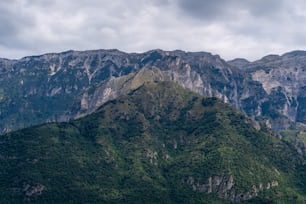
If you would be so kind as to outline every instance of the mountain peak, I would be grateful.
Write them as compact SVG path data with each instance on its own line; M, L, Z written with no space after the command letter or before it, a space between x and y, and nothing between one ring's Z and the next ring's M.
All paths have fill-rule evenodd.
M287 58L295 57L299 57L304 56L302 57L306 56L306 51L300 50L296 50L294 51L293 51L283 54L282 57L289 57Z
M273 61L280 60L281 58L281 56L275 54L272 54L265 56L258 61L260 61L266 63Z
M235 67L242 68L246 66L250 63L247 59L241 58L236 58L234 59L226 62Z

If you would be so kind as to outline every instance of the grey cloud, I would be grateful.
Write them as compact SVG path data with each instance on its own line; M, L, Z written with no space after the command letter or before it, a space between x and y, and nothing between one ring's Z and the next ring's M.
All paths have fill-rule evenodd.
M246 0L242 1L239 2L242 2L243 7L250 11L250 13L256 17L270 17L276 14L280 14L283 10L286 5L285 6L284 0Z
M306 43L303 38L306 33L305 23L306 19L304 12L306 5L303 0L294 0L290 1L280 0L128 0L48 0L12 0L10 1L0 1L0 57L20 57L24 55L41 54L45 52L57 52L72 49L80 50L106 48L115 48L130 52L138 52L158 48L170 50L175 49L182 49L192 51L207 51L216 53L228 59L235 57L247 57L253 59L259 58L268 52L285 52L289 49L306 49Z
M10 3L0 3L0 19L2 23L0 25L0 45L2 49L6 47L16 52L15 48L29 50L29 54L42 52L57 51L61 51L67 49L87 49L110 48L119 48L130 47L123 41L130 38L135 41L138 40L130 36L136 33L146 33L141 31L141 24L150 23L152 22L143 22L137 26L137 23L147 20L141 14L147 5L154 4L151 0L142 1L132 0L128 2L124 0L109 1L103 0L90 0L86 1L80 0L65 1L59 0L44 0L40 1L36 0L25 0L23 1L17 0ZM135 29L128 29L134 27L129 24L136 24ZM154 5L159 2L157 0Z
M228 0L216 0L212 1L208 0L187 0L189 1L183 0L177 0L178 6L180 9L188 15L195 17L200 18L203 20L211 20L218 19L219 17L224 15L225 13L228 14L229 6L230 5Z
M3 46L10 48L15 48L20 47L24 44L20 38L20 37L25 29L34 25L35 24L34 20L31 15L19 10L21 8L15 7L15 2L13 1L8 1L10 2L5 1L0 3L0 44Z
M208 0L175 0L180 10L187 15L193 17L198 18L201 20L228 20L232 19L239 18L240 12L247 12L255 17L268 17L280 12L282 9L284 0L212 0L214 1Z

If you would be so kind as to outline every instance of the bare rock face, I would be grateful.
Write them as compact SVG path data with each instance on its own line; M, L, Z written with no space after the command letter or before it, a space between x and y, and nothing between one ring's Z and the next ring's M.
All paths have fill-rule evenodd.
M250 186L250 189L246 192L241 192L235 188L235 184L234 179L231 175L229 176L212 176L207 179L206 183L202 183L202 182L197 180L193 177L191 176L184 180L185 183L192 187L193 191L196 191L206 193L212 193L217 195L221 198L237 202L251 199L257 196L259 192L266 190L268 190L279 185L277 181L267 182L269 183L264 184L260 183L257 187L256 185Z
M274 56L266 57L247 66L247 69L251 76L253 81L259 82L265 92L265 96L259 106L261 106L261 115L267 115L272 113L272 120L270 119L271 126L275 129L286 129L291 125L290 122L300 122L305 123L305 102L306 70L305 66L306 64L306 53L304 52L295 51L295 52L288 53L281 56ZM284 115L288 120L287 125L278 120Z
M23 188L22 190L27 197L38 196L42 194L45 189L45 186L41 185L42 184L32 185L28 184L24 184Z
M76 100L76 102L72 107L77 107L75 112L69 112L68 117L72 116L77 118L90 113L94 111L99 107L106 102L114 99L121 95L124 95L138 88L147 82L160 81L170 80L160 69L154 67L150 69L146 68L141 69L138 73L131 73L127 75L120 77L112 77L107 81L101 83L95 87L87 90L81 95L81 99ZM78 101L81 100L81 103Z

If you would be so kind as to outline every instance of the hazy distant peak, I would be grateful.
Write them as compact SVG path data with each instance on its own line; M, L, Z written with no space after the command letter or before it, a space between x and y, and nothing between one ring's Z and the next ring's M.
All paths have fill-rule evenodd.
M282 55L282 57L295 57L302 56L306 56L306 51L300 50L296 50L294 51L288 52Z
M236 58L234 59L226 62L229 64L235 67L242 68L250 63L249 61L243 58Z

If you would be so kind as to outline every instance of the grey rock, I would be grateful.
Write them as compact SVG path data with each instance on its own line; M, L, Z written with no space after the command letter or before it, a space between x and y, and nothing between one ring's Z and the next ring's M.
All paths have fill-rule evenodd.
M235 182L233 176L229 175L225 175L221 176L210 176L205 183L197 179L190 175L187 179L183 179L187 185L191 186L194 192L195 191L196 191L204 193L213 193L224 199L233 201L238 202L248 200L253 198L257 196L259 192L273 188L278 186L279 185L277 181L272 181L271 183L269 182L264 185L261 182L258 186L254 185L246 192L239 192L235 187Z

